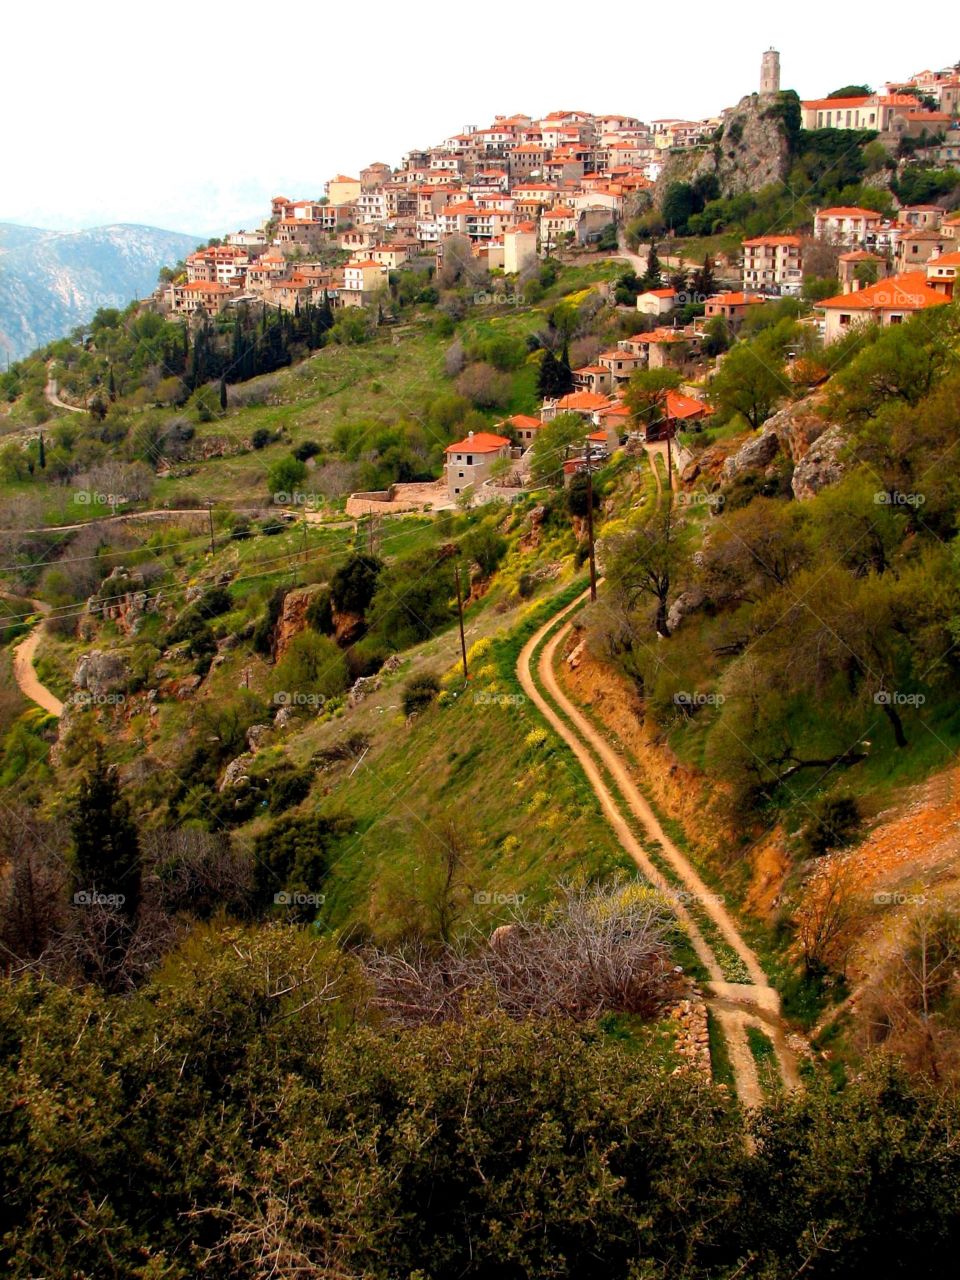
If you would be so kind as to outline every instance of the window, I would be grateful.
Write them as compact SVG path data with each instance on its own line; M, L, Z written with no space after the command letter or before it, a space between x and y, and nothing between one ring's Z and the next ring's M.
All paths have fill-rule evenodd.
M839 318L839 323L840 327L848 327L851 322L851 316L848 314L842 313Z

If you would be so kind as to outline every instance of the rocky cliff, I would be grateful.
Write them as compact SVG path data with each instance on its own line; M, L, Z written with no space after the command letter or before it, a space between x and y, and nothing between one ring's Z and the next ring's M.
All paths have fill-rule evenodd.
M771 107L771 103L755 94L746 96L725 116L720 139L697 150L670 152L656 186L654 195L655 203L660 204L670 186L677 182L691 183L700 177L716 176L721 196L731 196L756 191L785 177L790 164L790 145L783 120Z

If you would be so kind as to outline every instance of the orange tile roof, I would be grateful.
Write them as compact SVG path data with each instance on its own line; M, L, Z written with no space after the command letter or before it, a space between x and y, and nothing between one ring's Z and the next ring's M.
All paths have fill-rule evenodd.
M671 287L666 287L652 290L647 290L643 296L670 297L676 296L676 291Z
M861 107L867 103L873 95L844 98L829 98L803 101L802 106L807 109L841 109Z
M540 420L529 415L521 414L516 414L505 420L509 423L518 428L529 429L539 429L543 424Z
M763 296L734 291L711 296L707 299L707 303L719 303L730 306L736 306L760 304L767 300Z
M696 399L669 389L666 396L666 417L673 419L685 419L710 413L710 409L708 405Z
M940 265L956 266L960 266L960 251L956 251L940 255L935 258L931 258L927 264L928 268Z
M871 219L880 220L881 216L878 212L863 208L852 206L839 206L816 211L816 217L838 216L853 217L865 217Z
M510 439L493 433L479 432L460 441L451 444L446 447L445 453L458 452L481 453L496 452L510 444Z
M891 310L904 311L919 311L932 306L943 305L950 301L946 296L929 285L924 270L890 277L851 294L839 295L816 304L818 308L875 311Z
M605 366L599 365L589 365L578 368L573 371L574 374L600 373L605 374L610 372Z
M772 235L767 235L756 237L743 241L743 247L749 247L767 245L783 245L799 247L801 242L799 236L789 235L784 235L780 236Z
M557 408L563 410L572 410L591 411L609 406L609 396L588 392L572 392L560 398L557 402Z

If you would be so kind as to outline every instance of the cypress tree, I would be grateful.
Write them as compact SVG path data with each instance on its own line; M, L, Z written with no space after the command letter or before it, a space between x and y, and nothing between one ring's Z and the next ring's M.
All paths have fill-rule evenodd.
M547 348L540 365L537 383L537 393L543 399L554 398L556 392L558 367L556 358L551 350Z
M652 241L649 250L646 271L642 283L644 291L662 287L662 272L660 260L657 251L656 243Z
M569 354L569 342L565 341L561 356L557 366L557 395L561 396L566 394L572 390L574 383Z
M45 469L46 463L44 438L42 432L40 432L39 437L38 460L38 464L41 470Z
M219 393L220 407L222 412L225 412L227 408L227 385L224 377L221 377L219 387Z
M141 888L141 859L137 829L114 772L108 768L101 747L98 743L91 772L82 779L72 802L70 817L77 891L123 896L118 911L128 920L133 920L139 907Z

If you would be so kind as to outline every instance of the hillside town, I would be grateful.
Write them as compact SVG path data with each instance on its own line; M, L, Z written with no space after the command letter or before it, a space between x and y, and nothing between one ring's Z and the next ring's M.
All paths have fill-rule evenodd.
M545 261L604 251L636 266L642 286L636 294L637 332L570 373L567 392L543 400L539 418L520 414L501 423L502 432L482 433L448 447L447 500L526 483L524 461L540 428L561 413L578 413L586 423L583 455L566 461L568 477L602 459L623 440L630 417L621 394L636 369L676 368L690 377L641 438L663 442L705 420L712 410L695 385L704 368L704 337L713 321L734 336L750 310L776 299L801 296L809 262L825 246L833 251L839 294L817 299L808 320L828 345L859 323L899 324L908 314L951 301L960 257L960 215L933 203L901 206L890 216L856 205L818 208L809 227L744 237L737 253L717 256L706 272L713 289L701 297L682 285L684 262L670 256L671 229L658 244L664 270L675 267L672 285L644 272L648 244L631 253L624 230L632 214L650 205L675 162L719 148L737 108L727 108L714 117L693 121L558 109L538 120L522 113L496 117L487 128L469 126L429 148L410 150L396 169L381 160L328 180L320 197L274 196L269 215L256 230L239 229L191 254L158 297L170 314L201 320L244 302L298 314L307 307L378 309L400 273L440 274L446 261L467 259L477 278L496 284L491 300L514 297ZM960 64L882 85L877 92L800 101L801 126L808 130L871 131L890 155L907 155L931 168L949 167L960 155ZM779 52L762 53L759 90L740 103L771 109L781 96Z

